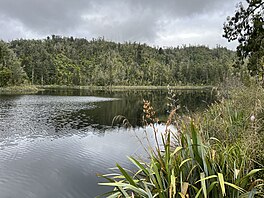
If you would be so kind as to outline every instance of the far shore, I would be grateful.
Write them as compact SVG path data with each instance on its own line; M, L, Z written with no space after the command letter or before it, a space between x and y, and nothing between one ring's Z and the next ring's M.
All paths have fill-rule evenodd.
M136 90L167 90L169 87L169 89L178 90L209 90L214 88L215 87L210 85L206 86L164 86L74 86L56 85L45 85L43 86L37 86L37 88L44 89L73 89L92 90L111 90L115 91Z
M136 90L140 91L141 90L165 90L169 89L174 90L210 90L214 88L214 86L77 86L57 85L23 85L21 86L16 86L0 87L0 95L13 94L33 94L38 92L39 91L47 89L69 89L90 90L95 90L116 91L127 91L132 90L130 91Z
M0 87L0 95L11 94L32 94L36 93L41 90L40 89L33 85L24 85L20 86L12 86L4 87Z

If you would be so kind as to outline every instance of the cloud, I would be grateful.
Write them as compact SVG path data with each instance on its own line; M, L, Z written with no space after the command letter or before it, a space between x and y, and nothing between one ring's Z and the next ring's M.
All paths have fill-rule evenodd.
M68 1L60 0L18 0L0 0L0 12L6 17L19 22L23 24L27 28L42 33L42 32L46 33L54 31L55 32L61 32L69 30L79 26L80 20L80 13L88 11L91 7L89 1L81 0Z
M34 33L27 29L25 29L24 25L20 22L19 21L4 17L5 16L0 15L0 25L1 29L0 34L0 40L9 40L22 38L31 38L38 37L38 34L34 34Z
M223 22L221 17L219 17L219 13L215 13L213 14L208 14L198 15L195 17L189 17L182 20L177 19L175 20L171 20L163 21L161 26L163 27L159 32L157 37L155 41L156 45L163 46L175 46L184 44L189 45L189 44L194 45L205 45L210 47L214 47L218 44L229 47L231 49L235 49L237 42L232 43L228 43L226 39L222 37L223 31L222 26Z
M70 35L78 37L95 38L104 36L107 39L118 41L134 41L145 42L149 44L157 44L161 45L162 42L167 45L171 45L188 42L192 44L201 42L201 44L215 45L215 42L224 42L220 39L222 32L222 25L227 15L232 15L238 0L162 0L81 0L68 1L62 0L0 0L0 24L4 27L8 28L1 31L0 36L4 39L10 39L20 37L44 37L51 34L56 34L68 36Z
M128 4L123 2L117 2L107 5L101 6L101 4L97 4L95 11L91 13L83 15L82 17L84 24L82 29L88 29L92 35L96 36L97 35L106 37L115 40L123 41L127 40L151 42L156 35L157 21L158 17L154 15L151 9L147 8L138 8L132 7Z

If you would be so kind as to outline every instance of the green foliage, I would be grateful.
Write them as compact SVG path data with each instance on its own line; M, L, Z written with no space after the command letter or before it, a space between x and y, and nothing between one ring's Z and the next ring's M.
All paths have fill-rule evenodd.
M143 111L145 112L145 122L150 124L153 129L156 145L149 153L150 159L144 162L131 157L128 158L136 167L133 171L125 170L117 164L117 171L111 174L101 176L109 181L100 185L112 186L113 190L105 194L110 197L159 197L163 198L172 197L231 197L264 197L264 157L263 153L264 147L263 143L264 141L264 118L263 108L264 96L263 89L255 86L251 87L241 87L234 89L229 89L229 87L222 87L222 89L228 89L224 96L229 99L221 99L218 103L211 105L207 111L193 115L195 119L183 118L180 122L175 108L171 113L166 124L164 133L157 133L156 127L152 124L156 121L155 112L148 101L144 101ZM173 92L169 92L171 105L176 107L177 103L173 96ZM170 129L171 124L174 124L177 130L173 132ZM158 138L158 134L162 137Z
M263 93L259 89L245 88L242 91L232 90L230 94L231 99L226 99L219 103L213 104L208 111L196 115L195 121L186 118L184 122L179 120L175 108L171 113L166 124L164 133L158 133L155 123L155 112L148 101L144 101L143 111L145 112L144 121L153 128L156 146L152 145L152 149L149 153L150 158L144 162L131 157L128 159L134 164L137 169L130 171L124 169L117 164L118 170L111 174L101 176L109 181L100 185L112 186L113 190L104 195L111 197L159 197L163 198L172 197L220 197L231 197L229 198L264 196L264 183L263 148L263 122L264 118L261 103L264 99ZM172 132L170 128L171 124L174 124L177 130ZM252 115L257 116L256 120L252 120ZM162 137L158 138L158 134Z
M0 85L1 87L9 85L18 85L22 84L26 82L27 76L22 67L20 62L13 51L10 48L6 42L0 41Z
M10 43L11 47L21 61L32 84L49 85L55 84L62 85L97 85L101 86L110 85L173 85L208 85L217 84L232 73L231 66L236 58L235 53L222 47L218 46L214 49L210 49L204 46L196 46L169 48L156 48L148 46L145 44L125 42L127 43L114 43L100 38L89 41L84 39L62 37L53 35L53 36L43 40L15 40Z
M61 85L80 85L80 68L76 65L75 65L73 61L64 55L63 54L59 54L55 57L54 62L54 63L56 70L55 69L56 75L56 84Z
M240 145L226 146L214 137L205 142L199 133L199 128L192 122L187 126L182 126L180 135L178 133L176 144L171 138L176 136L168 129L162 137L162 152L160 149L152 150L150 154L150 162L141 162L131 156L129 160L136 166L136 170L132 172L124 169L117 164L119 172L101 176L108 180L108 183L100 183L100 185L111 186L115 188L107 194L110 197L158 197L162 198L175 197L234 197L245 196L249 193L254 195L260 193L259 189L264 180L258 180L254 179L254 175L258 172L263 171L263 169L255 169L251 170L248 166L250 159L248 153L242 149Z
M14 86L0 87L0 94L17 94L15 95L20 94L33 94L38 92L38 88L34 86L26 84L24 85Z
M8 84L9 79L11 78L12 74L11 70L5 67L1 69L0 72L0 87L7 86Z
M224 25L224 32L225 32L223 36L228 39L228 41L238 40L239 44L237 48L237 53L239 57L243 60L245 58L249 58L248 68L252 75L256 75L260 77L264 80L263 75L264 77L264 63L263 59L264 55L264 18L263 20L264 12L264 2L261 0L247 0L246 6L245 8L241 2L238 6L238 8L233 17L228 17L227 21Z
M264 114L263 112L264 96L263 88L254 86L248 87L240 87L235 89L229 90L228 100L222 99L221 98L220 102L209 107L209 109L202 115L197 117L197 122L199 122L206 137L215 137L219 139L223 142L227 144L231 144L235 142L239 142L243 147L246 150L250 153L251 157L256 163L251 164L251 166L263 168L264 164L264 153L262 152L264 149Z

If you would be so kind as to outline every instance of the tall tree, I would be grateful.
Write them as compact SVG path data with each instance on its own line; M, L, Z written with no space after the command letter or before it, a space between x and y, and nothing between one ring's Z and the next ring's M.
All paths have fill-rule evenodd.
M18 59L13 51L9 48L8 44L2 41L0 41L0 86L15 85L19 85L25 82L27 78L27 76L22 67L21 68L21 63Z
M227 21L224 25L224 37L231 41L236 40L240 43L237 48L237 53L242 61L246 58L249 58L248 69L252 75L256 75L262 78L264 83L264 59L263 61L264 53L264 22L263 18L264 16L264 0L246 0L246 7L241 3L237 6L238 8L235 13L234 17L228 17Z

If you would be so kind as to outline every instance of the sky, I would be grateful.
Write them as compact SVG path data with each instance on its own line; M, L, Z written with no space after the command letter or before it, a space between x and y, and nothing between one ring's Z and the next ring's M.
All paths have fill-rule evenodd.
M223 24L226 20L227 16L233 16L235 9L240 0L0 0L0 39L10 41L14 39L25 38L32 39L45 38L50 35L71 36L89 39L103 37L107 40L118 42L128 41L145 43L151 46L166 47L188 45L205 45L212 48L219 44L234 50L237 44L236 42L228 43L226 39L222 37L223 31Z

